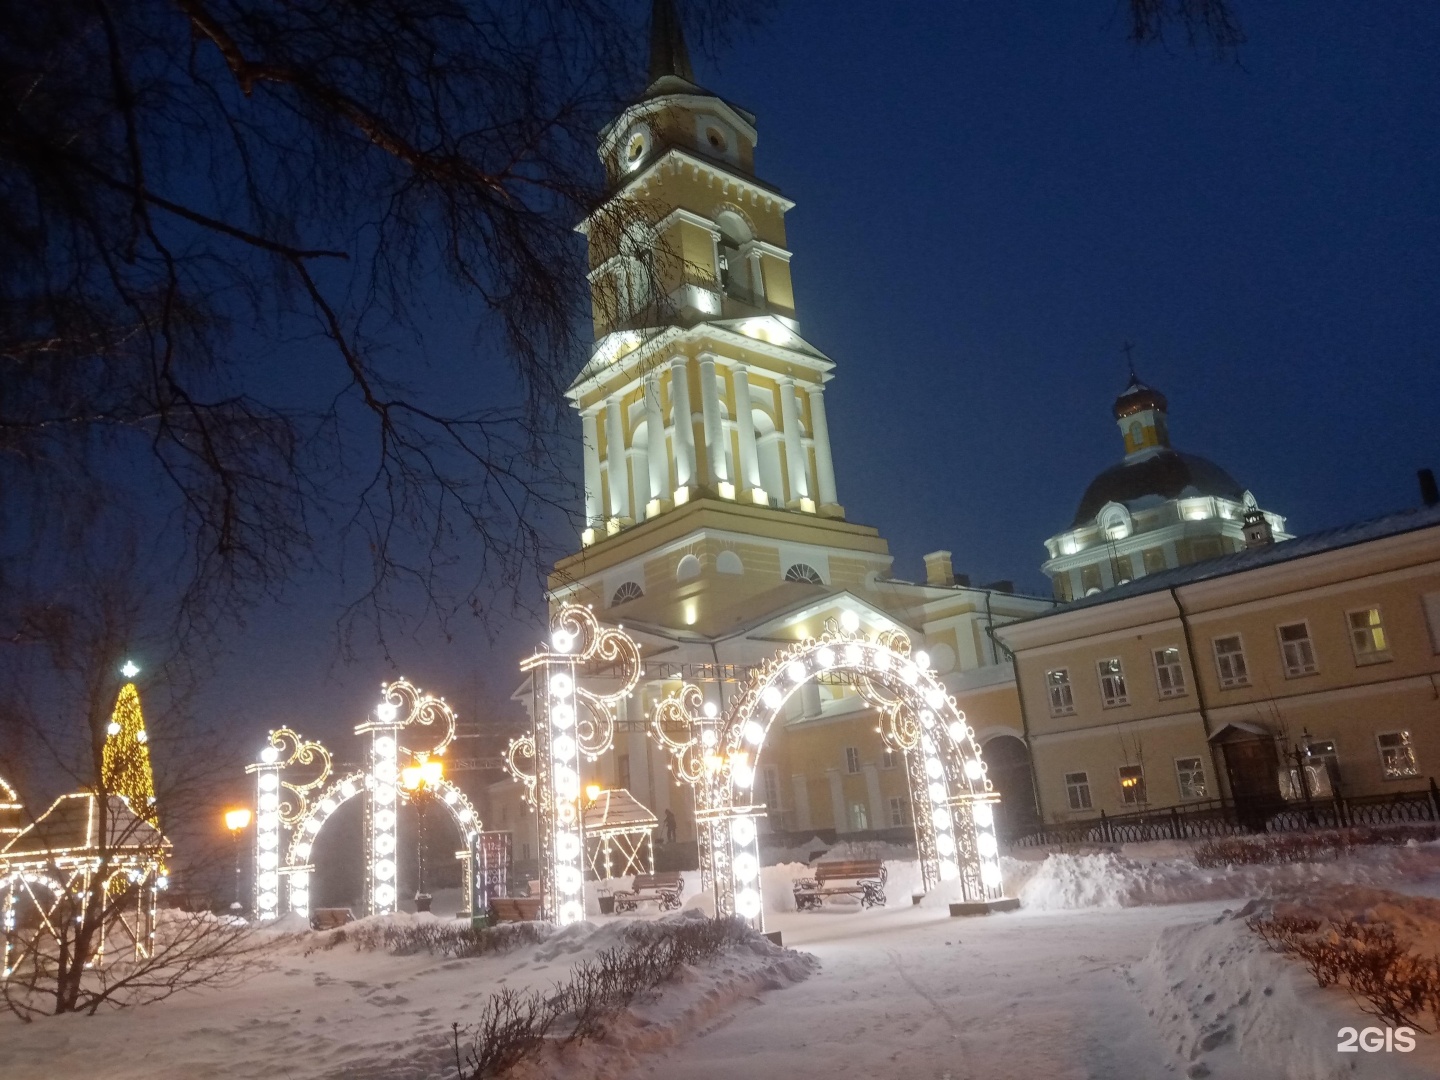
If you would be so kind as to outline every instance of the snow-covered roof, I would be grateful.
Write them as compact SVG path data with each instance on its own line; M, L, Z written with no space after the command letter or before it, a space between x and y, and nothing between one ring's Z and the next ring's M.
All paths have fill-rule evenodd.
M1414 531L1440 526L1440 506L1408 510L1218 557L1142 576L1127 583L1070 602L1022 621L1027 622L1198 582L1220 578Z
M583 831L588 834L623 831L645 831L654 828L659 824L655 814L633 797L627 789L611 789L599 793L583 812Z

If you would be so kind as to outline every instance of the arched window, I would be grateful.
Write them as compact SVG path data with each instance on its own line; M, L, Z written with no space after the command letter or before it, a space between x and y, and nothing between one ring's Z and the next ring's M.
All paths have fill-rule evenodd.
M746 302L753 302L753 285L749 279L749 269L740 249L752 239L751 229L736 212L725 210L716 216L716 225L719 231L717 276L724 293Z
M743 574L743 565L737 553L732 550L721 551L717 559L716 568L719 573L724 574L739 575Z
M611 598L611 606L616 606L640 598L644 595L641 586L633 581L626 581L617 588Z
M794 563L785 571L784 580L788 582L796 582L823 586L824 582L819 572L807 564L801 563Z
M676 571L676 580L682 582L699 576L701 572L701 565L698 557L693 554L687 554L680 559Z

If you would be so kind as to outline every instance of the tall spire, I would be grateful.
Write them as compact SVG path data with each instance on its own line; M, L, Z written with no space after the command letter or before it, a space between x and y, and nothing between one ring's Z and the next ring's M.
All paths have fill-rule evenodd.
M649 76L651 84L667 76L674 76L689 82L695 81L684 37L682 25L672 0L653 0L652 7Z

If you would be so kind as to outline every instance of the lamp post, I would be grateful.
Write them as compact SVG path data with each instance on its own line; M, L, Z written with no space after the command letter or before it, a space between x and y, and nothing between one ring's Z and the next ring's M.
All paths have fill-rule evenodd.
M225 812L224 821L232 836L235 868L235 888L234 899L230 907L237 915L243 911L243 904L241 898L241 888L242 868L240 838L241 834L250 824L252 817L251 811L247 808L237 808Z
M425 890L426 811L432 788L443 780L443 762L417 754L417 762L401 770L402 786L412 795L419 817L417 848L417 889L415 900L417 912L430 910L432 898Z

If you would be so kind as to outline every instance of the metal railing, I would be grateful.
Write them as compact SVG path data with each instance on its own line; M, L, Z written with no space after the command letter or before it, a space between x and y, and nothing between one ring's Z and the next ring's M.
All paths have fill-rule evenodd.
M1424 789L1355 797L1335 796L1293 801L1218 799L1108 816L1103 810L1095 818L1038 825L1016 830L1007 838L1012 847L1033 847L1146 842L1159 840L1202 839L1241 834L1300 832L1329 829L1430 822L1440 822L1440 790L1432 776Z

